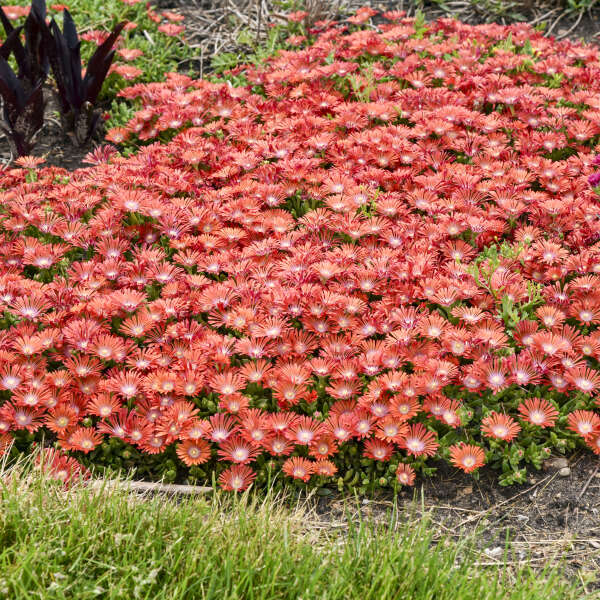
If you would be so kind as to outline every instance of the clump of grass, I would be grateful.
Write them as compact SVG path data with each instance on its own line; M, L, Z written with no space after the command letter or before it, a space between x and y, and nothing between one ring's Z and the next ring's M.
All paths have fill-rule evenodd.
M353 599L518 600L568 600L582 597L580 590L561 580L556 569L534 572L525 566L509 569L505 564L483 569L475 564L474 539L432 541L434 532L427 520L400 522L394 513L385 526L362 522L334 529L318 525L308 504L289 506L281 499L246 494L239 498L217 494L207 497L178 500L161 496L138 496L115 488L100 490L77 485L68 490L32 471L14 468L0 477L0 597L13 599L116 598L189 599Z

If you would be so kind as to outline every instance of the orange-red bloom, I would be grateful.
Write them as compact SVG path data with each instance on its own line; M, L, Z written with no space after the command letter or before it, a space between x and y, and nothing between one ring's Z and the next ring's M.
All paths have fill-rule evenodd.
M98 434L95 430L85 427L77 427L69 436L68 443L72 449L81 451L87 454L102 442L102 436Z
M576 410L568 415L568 428L586 439L600 432L600 416L592 411L580 410Z
M113 436L145 453L158 455L174 447L185 467L208 459L238 464L218 474L226 489L245 489L255 476L245 463L284 462L287 474L302 480L334 473L338 454L387 462L402 454L407 463L397 471L400 483L413 483L409 462L441 455L438 438L461 426L473 444L452 446L452 462L468 472L484 463L483 437L515 442L522 425L545 445L574 393L588 398L587 410L572 411L567 423L595 453L600 429L600 331L600 263L597 183L599 162L592 147L600 131L596 49L571 42L549 40L525 25L470 27L447 18L426 25L426 35L415 36L415 23L395 10L364 26L374 12L362 8L351 20L352 28L317 22L308 35L289 39L301 47L234 70L248 85L230 86L225 77L209 81L169 72L163 81L133 85L119 94L137 108L128 122L106 134L115 145L130 139L144 141L132 155L122 157L112 145L99 148L85 158L87 166L71 176L23 156L15 167L0 168L0 310L5 316L0 338L0 437L42 430L56 434L63 449L86 453ZM180 15L146 9L147 18L168 35L181 33ZM537 54L525 71L519 50L529 39ZM137 62L113 66L125 78L141 76ZM140 58L139 50L124 47L118 50L122 62ZM91 29L83 37L100 44L108 33ZM478 422L481 405L503 405ZM508 401L518 389L525 399L518 406ZM495 442L489 453L495 465L501 452ZM509 33L515 48L497 48ZM28 9L8 8L12 19Z
M452 462L455 466L469 474L485 464L485 454L482 448L478 446L460 443L452 446L449 449Z
M283 470L285 474L295 479L299 479L305 482L307 482L315 471L315 463L301 457L293 457L286 460L283 465Z
M435 455L439 446L436 435L431 431L427 430L425 426L421 423L417 423L409 426L407 431L400 442L400 447L406 450L408 454L415 456L425 455L430 456Z
M530 423L544 428L553 426L558 416L558 412L554 406L546 399L534 398L529 398L520 403L518 410L523 419Z

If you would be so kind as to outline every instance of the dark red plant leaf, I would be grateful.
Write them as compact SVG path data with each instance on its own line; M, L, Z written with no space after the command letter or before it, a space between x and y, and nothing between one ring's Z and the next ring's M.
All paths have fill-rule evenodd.
M94 104L96 101L113 60L115 51L112 48L119 36L125 25L124 21L115 26L109 37L101 44L89 60L83 84L85 96L85 100Z

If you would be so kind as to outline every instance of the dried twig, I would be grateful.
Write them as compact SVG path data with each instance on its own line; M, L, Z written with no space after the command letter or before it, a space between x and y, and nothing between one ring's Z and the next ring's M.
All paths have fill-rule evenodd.
M584 9L580 11L577 19L573 25L567 30L561 34L556 36L556 39L559 40L566 38L571 32L575 30L581 21L585 13Z
M528 22L529 25L532 26L542 21L555 13L560 9L556 8L555 8L549 11L548 11L542 15Z
M597 466L584 485L577 497L577 501L579 501L583 496L587 490L591 482L598 472L598 471L600 467L598 466Z
M556 19L551 25L545 32L545 35L549 36L558 24L568 13L568 10L563 10Z
M260 36L262 20L263 5L262 0L257 0L258 6L258 18L256 36L256 42L257 46L260 40Z

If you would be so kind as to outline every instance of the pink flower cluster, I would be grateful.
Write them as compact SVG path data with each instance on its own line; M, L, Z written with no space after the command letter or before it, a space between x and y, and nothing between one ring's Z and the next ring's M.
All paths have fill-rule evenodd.
M314 45L281 53L262 66L239 69L249 86L237 87L170 74L166 82L132 86L122 94L144 104L126 128L110 132L109 139L153 140L161 132L178 132L168 144L150 143L128 159L98 151L94 166L69 174L59 169L7 169L1 173L0 303L5 314L0 339L0 433L6 446L11 432L44 428L54 433L64 450L88 452L113 435L153 455L176 443L177 455L189 466L216 459L232 464L219 478L225 489L244 489L255 475L251 465L261 453L282 459L285 474L301 480L336 474L335 457L341 444L357 444L364 456L381 462L400 456L399 482L413 483L412 458L434 456L440 451L439 433L460 428L464 409L477 410L445 395L446 386L458 386L470 393L498 393L510 386L531 391L512 416L501 405L482 420L481 437L449 448L452 462L469 473L483 463L485 437L508 443L519 437L522 422L540 428L554 426L560 407L534 393L533 386L589 396L589 407L570 414L568 426L600 454L600 418L593 406L600 384L599 199L588 184L600 131L600 63L597 48L545 39L525 26L467 26L445 18L416 33L414 20L392 12L378 30L322 24ZM502 306L525 307L538 298L529 318L502 319ZM215 415L200 414L204 398L219 404ZM484 249L503 242L504 248L493 261Z

